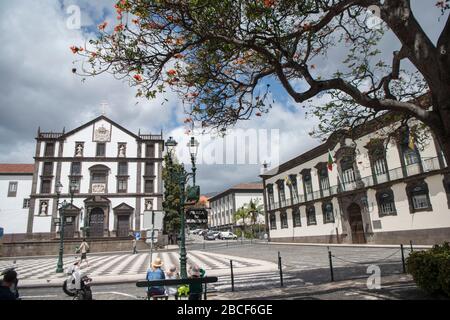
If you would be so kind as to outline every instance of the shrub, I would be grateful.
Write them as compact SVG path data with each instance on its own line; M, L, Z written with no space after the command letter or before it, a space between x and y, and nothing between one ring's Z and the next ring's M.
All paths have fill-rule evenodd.
M437 245L427 251L417 251L410 254L406 261L408 273L412 275L414 280L418 286L429 293L444 293L450 297L450 247L449 243L445 243L441 246Z

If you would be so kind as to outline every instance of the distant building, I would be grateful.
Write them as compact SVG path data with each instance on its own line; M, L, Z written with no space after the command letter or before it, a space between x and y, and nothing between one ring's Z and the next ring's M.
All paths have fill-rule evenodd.
M423 244L433 244L450 240L450 172L437 142L431 135L422 148L418 148L408 128L400 128L389 141L383 137L382 126L375 127L375 121L371 129L355 131L352 139L345 135L335 133L323 144L263 174L265 196L271 240L281 242L364 243L396 244L413 242ZM328 169L330 154L332 159L332 168Z
M263 205L263 183L243 183L232 187L209 198L210 208L211 208L209 220L209 227L216 230L232 230L241 224L233 221L234 213L240 208L247 204L251 201L255 202L256 201ZM260 223L265 224L264 217L261 217Z
M162 210L163 187L161 174L164 143L162 134L135 134L104 116L101 116L69 132L46 132L38 131L36 139L35 164L24 167L19 166L10 168L0 166L1 191L0 214L0 226L5 228L5 234L12 233L17 238L19 233L24 237L32 238L37 236L51 239L59 236L59 228L54 223L60 215L57 208L57 199L56 186L59 181L64 186L58 203L71 201L69 189L71 183L75 186L73 203L64 210L65 222L65 238L78 238L86 236L90 238L114 238L127 237L135 231L142 231L144 211Z
M30 204L30 193L32 186L34 168L34 164L0 164L0 227L4 228L5 240L11 239L11 234L25 234L27 230L28 215Z

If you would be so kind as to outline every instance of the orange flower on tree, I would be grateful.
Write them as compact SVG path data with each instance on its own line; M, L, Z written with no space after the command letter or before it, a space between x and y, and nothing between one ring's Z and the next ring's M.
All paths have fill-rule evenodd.
M136 81L141 82L143 79L141 75L138 74L133 77Z
M114 29L115 32L119 32L124 30L124 25L122 24L118 24L120 25L117 25Z
M264 7L269 8L273 7L275 4L275 0L264 0Z
M98 26L98 29L102 31L105 30L108 25L108 22L104 21L106 22L104 22Z
M171 69L166 73L170 76L175 76L177 73L177 71L173 69Z
M184 58L184 55L180 53L178 53L174 55L174 58L179 59L180 59Z
M85 50L81 47L72 46L71 48L70 46L71 51L75 54L79 53L77 52L82 52Z

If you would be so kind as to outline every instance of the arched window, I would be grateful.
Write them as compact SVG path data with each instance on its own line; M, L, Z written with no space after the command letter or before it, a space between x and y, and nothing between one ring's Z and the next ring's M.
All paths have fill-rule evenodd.
M372 139L366 147L368 149L368 153L370 160L372 171L372 173L375 183L381 183L385 182L389 180L388 171L388 167L386 159L385 152L384 140L380 139Z
M410 207L410 212L413 213L423 211L432 211L432 208L429 196L429 192L427 184L423 181L409 183L406 188L407 193Z
M298 207L294 208L292 213L293 217L293 223L294 227L301 227L301 216L300 209L301 208Z
M307 208L307 224L310 225L316 225L317 223L316 218L315 207L313 206Z
M272 230L276 230L277 228L276 221L276 217L275 213L271 213L269 216L270 222L270 229Z
M334 214L333 204L330 202L326 202L322 204L323 215L323 219L324 223L335 223Z
M400 144L401 160L404 167L404 173L408 176L419 174L422 172L422 168L420 154L418 149L415 143L415 139L414 134L409 128L404 128L401 132Z
M281 229L285 229L289 227L288 224L288 220L287 213L286 211L282 211L280 214L281 225Z
M381 190L376 193L376 197L378 206L379 214L380 217L391 215L396 215L396 209L394 195L393 191L390 189L384 189L386 190Z

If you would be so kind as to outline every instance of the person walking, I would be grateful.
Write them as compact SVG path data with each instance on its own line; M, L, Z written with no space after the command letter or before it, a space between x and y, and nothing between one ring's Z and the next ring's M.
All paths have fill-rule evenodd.
M177 270L176 266L172 266L166 274L166 279L171 280L179 279L180 278L178 273ZM175 297L175 300L178 300L178 287L176 286L167 286L166 289L166 293L169 297L171 296Z
M81 254L80 265L80 269L83 261L84 260L85 260L88 267L89 267L89 264L87 258L87 253L89 252L90 248L87 242L86 243L86 239L83 239L83 240L78 250L79 250Z
M203 287L204 286L200 283L196 284L190 284L189 287L189 300L202 300ZM193 279L202 278L206 272L198 267L195 265L190 268L189 272L190 276L189 278Z
M155 261L152 262L150 271L148 270L146 278L148 281L155 280L164 280L165 278L165 274L161 268L162 268L163 264L162 260L160 258L156 258ZM165 288L162 286L153 286L148 289L147 293L148 297L152 297L155 300L157 300L158 296L165 296Z
M137 248L137 242L136 238L133 238L132 242L133 254L137 254L138 253Z

